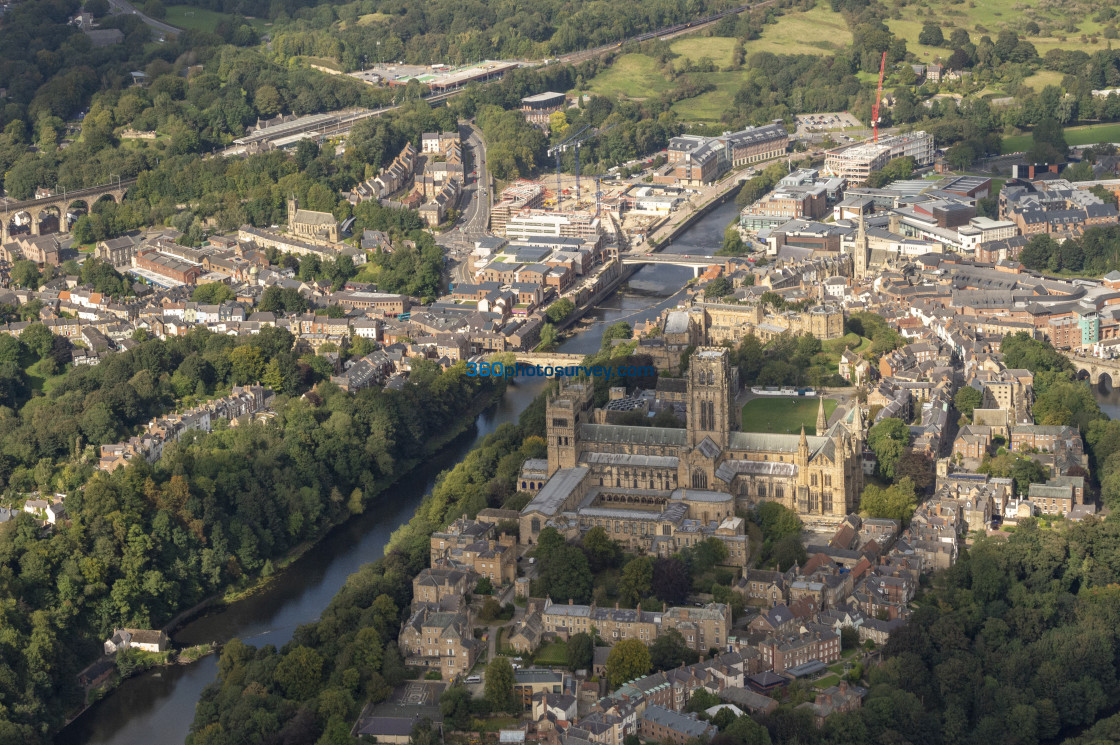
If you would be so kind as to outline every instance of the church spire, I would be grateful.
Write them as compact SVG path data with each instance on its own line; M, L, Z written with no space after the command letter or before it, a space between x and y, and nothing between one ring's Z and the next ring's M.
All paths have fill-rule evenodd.
M853 249L853 267L855 278L858 279L867 272L868 264L868 253L869 243L866 232L866 226L864 214L861 208L858 223L858 228Z
M803 423L801 430L798 447L798 458L803 463L807 463L808 457L808 451L809 451L805 427Z
M827 428L827 417L825 411L823 394L819 398L819 405L816 422L816 434L819 436L823 434Z

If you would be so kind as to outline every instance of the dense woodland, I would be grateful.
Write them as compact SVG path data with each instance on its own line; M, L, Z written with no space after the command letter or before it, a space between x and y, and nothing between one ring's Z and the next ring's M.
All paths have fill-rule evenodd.
M461 366L441 373L438 367L420 362L402 391L366 390L352 396L325 382L318 386L316 402L294 397L316 379L316 364L292 358L288 332L262 334L245 345L202 331L168 342L151 340L98 366L69 371L47 396L33 398L19 411L0 409L0 445L8 494L34 487L68 492L69 524L45 533L27 513L0 527L0 612L6 632L0 640L0 744L41 742L81 698L74 675L92 659L114 627L159 627L176 613L230 586L272 573L274 563L301 542L315 540L330 525L358 511L459 423L480 395L490 395L501 383L466 376ZM111 474L93 473L97 445L113 441L176 399L259 378L275 386L280 395L274 421L203 433L193 432L165 447L162 459L152 466L141 460Z

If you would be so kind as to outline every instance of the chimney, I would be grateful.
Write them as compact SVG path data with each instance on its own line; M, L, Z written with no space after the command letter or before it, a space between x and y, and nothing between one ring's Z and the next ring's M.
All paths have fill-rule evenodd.
M571 598L569 598L569 605L574 605L574 600Z
M620 608L620 606L619 602L616 601L615 608L617 610L621 609Z

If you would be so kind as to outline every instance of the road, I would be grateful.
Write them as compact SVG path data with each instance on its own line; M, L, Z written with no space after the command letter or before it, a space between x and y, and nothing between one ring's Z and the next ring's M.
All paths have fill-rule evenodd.
M150 17L142 13L126 0L109 0L109 4L113 12L117 13L130 14L136 15L147 25L166 34L181 34L183 30Z
M486 161L486 149L481 133L472 123L464 122L459 127L471 171L478 175L474 179L468 178L463 190L460 216L456 226L438 237L437 242L446 250L449 260L455 262L451 275L451 281L456 284L470 283L472 279L469 264L469 256L474 247L473 241L487 234L489 224L492 195Z

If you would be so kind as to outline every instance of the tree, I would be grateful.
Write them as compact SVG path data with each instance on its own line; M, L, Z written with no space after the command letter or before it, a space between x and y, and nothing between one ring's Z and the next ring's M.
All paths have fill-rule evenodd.
M12 284L29 289L35 289L38 287L40 276L39 270L34 262L25 260L17 260L12 266L10 273L10 280Z
M919 44L930 46L941 46L946 42L939 24L927 22L923 26L918 38Z
M682 634L675 629L670 629L657 637L649 649L650 663L655 670L669 670L698 661L699 654L687 645Z
M567 298L561 298L548 307L546 313L546 317L554 323L559 323L568 317L575 309L575 305L573 301Z
M713 693L702 687L695 689L686 705L685 713L698 713L703 712L712 707L720 705L721 699Z
M612 540L601 526L594 526L583 536L583 546L587 553L592 570L596 572L606 568L618 566L623 554L621 545L616 541Z
M709 282L705 287L705 297L710 298L721 298L731 294L735 289L730 279L726 277L717 277Z
M807 554L799 536L788 535L775 542L770 555L772 560L780 567L789 567L795 564L802 565L808 560Z
M515 680L512 666L508 658L499 655L487 665L485 677L485 698L495 712L516 713L521 709L517 704L514 689Z
M970 386L964 386L959 389L954 397L954 404L959 412L963 415L971 419L974 409L982 404L982 395L980 391Z
M724 733L741 745L772 745L768 730L747 714L743 714L727 727ZM799 741L806 741L791 738L790 742Z
M444 690L439 698L440 711L445 721L454 729L463 730L469 727L471 718L471 711L470 707L471 695L467 688L461 685L454 685Z
M220 304L232 300L236 295L229 286L221 282L213 282L197 286L192 293L191 297L192 301L202 304Z
M893 480L895 476L895 467L909 442L909 429L903 421L894 417L886 418L872 426L868 434L868 446L876 455L878 462L877 467L881 475L888 480Z
M803 525L801 520L796 512L775 501L765 501L756 508L755 517L762 531L764 539L777 540L788 535L800 535Z
M875 518L899 519L903 525L907 525L917 505L917 499L913 482L908 478L902 478L896 483L886 488L882 488L872 484L865 487L861 496L860 506L861 514Z
M655 597L667 604L678 605L686 600L691 589L691 581L687 567L680 559L673 557L656 559L653 566L653 572L651 584L651 591Z
M724 561L728 555L728 550L725 544L717 538L710 537L692 546L689 552L693 570L697 573L703 573Z
M558 341L558 334L553 324L547 322L542 325L540 333L540 340L538 348L542 351L552 351L556 348Z
M648 596L651 588L653 573L653 564L650 558L646 556L641 556L633 559L624 566L621 577L619 591L620 601L628 606L637 606L641 599Z
M585 632L579 632L570 637L567 644L567 664L570 671L585 670L590 670L593 663L594 650L595 644L591 636Z
M275 671L274 678L284 691L287 697L299 701L306 701L315 697L321 685L323 662L321 655L314 649L304 646L298 646L284 654Z
M612 689L620 687L625 682L644 676L649 672L651 663L649 648L639 639L626 639L615 644L608 655L606 663L606 672L609 684Z
M616 339L625 341L630 340L633 334L632 327L625 321L618 321L607 328L603 334L601 344L601 349L609 349L613 346L612 341Z
M911 448L906 451L899 460L895 469L896 477L900 479L909 479L918 491L925 492L934 483L934 472L935 466L933 460L928 454Z

